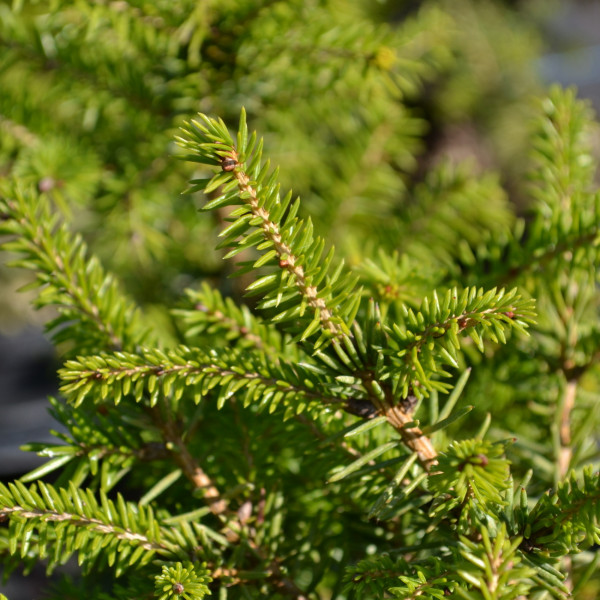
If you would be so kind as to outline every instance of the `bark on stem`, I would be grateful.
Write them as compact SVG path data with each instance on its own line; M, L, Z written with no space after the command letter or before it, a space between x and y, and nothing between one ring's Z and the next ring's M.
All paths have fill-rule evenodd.
M382 407L382 411L388 421L400 434L404 442L412 451L417 452L418 458L423 467L428 470L437 463L437 453L430 440L427 436L423 434L419 427L406 428L405 425L413 420L412 416L403 411L401 407L397 405L393 406Z
M375 392L372 378L363 374L361 378L364 386L370 396L370 400L377 410L378 414L385 416L389 424L397 430L406 446L412 451L417 453L418 459L424 469L428 470L437 463L437 453L430 439L423 433L419 427L406 427L413 419L411 412L407 410L393 398L390 388L385 388L385 400Z
M210 478L203 470L189 451L173 422L169 419L164 420L160 414L154 409L152 413L153 420L159 427L162 433L164 441L173 447L172 454L174 460L187 478L196 488L204 490L204 496L212 513L218 516L224 514L227 509L227 505L226 501L222 499L219 491Z
M574 379L567 382L562 405L559 433L561 446L558 459L558 464L559 478L564 479L568 472L572 458L571 435L571 414L574 407L578 382Z
M571 379L567 381L564 393L560 418L559 430L560 446L558 461L558 474L560 481L566 477L569 470L572 458L571 433L571 414L575 404L578 383L578 379ZM567 577L564 583L569 590L573 590L572 569L572 561L570 556L563 557L563 567Z

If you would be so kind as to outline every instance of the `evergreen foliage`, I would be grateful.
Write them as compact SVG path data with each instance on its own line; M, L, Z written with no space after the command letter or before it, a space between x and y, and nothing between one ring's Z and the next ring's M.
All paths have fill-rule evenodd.
M494 173L481 173L472 165L421 159L426 116L448 128L466 115L473 118L497 88L463 66L481 49L481 36L466 40L460 29L470 23L480 35L501 14L481 63L508 63L502 34L524 49L524 37L498 5L461 1L458 14L443 2L428 3L393 27L360 3L330 2L144 2L83 3L58 0L49 9L33 1L1 5L0 38L7 50L0 69L0 157L7 176L0 186L0 234L12 265L33 274L28 286L36 307L54 311L46 327L62 358L59 399L50 399L51 413L65 428L54 444L31 443L26 447L49 460L17 481L0 485L0 553L6 576L42 561L50 574L75 557L81 572L62 574L46 598L275 598L452 598L472 600L590 598L600 585L596 572L600 543L597 242L600 213L593 149L594 115L572 90L552 89L539 103L529 136L528 186L513 185L526 208L519 214ZM513 60L505 100L479 121L490 143L516 102L511 87L524 77ZM504 174L523 174L498 143L495 149ZM38 75L38 94L28 94L31 73Z

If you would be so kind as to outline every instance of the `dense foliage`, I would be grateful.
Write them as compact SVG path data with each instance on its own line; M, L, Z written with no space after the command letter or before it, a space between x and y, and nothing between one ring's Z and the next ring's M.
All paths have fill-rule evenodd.
M17 481L0 485L0 556L7 574L43 561L53 573L75 556L80 567L53 580L47 598L298 598L457 598L492 600L593 597L600 584L596 571L600 538L599 450L597 245L600 210L593 151L594 115L572 90L552 89L532 107L524 98L534 49L527 20L492 2L432 2L396 15L355 2L57 2L1 4L0 39L5 50L0 67L0 158L6 176L0 187L0 232L9 262L29 275L28 291L36 307L52 311L45 325L62 358L60 398L50 398L51 413L65 428L53 444L28 445L48 461ZM489 166L500 169L510 196ZM480 163L455 160L466 152Z

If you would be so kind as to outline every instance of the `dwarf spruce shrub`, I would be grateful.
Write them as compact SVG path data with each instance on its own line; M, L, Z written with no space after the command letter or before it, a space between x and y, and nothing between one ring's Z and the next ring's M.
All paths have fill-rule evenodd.
M6 577L42 562L55 576L44 597L52 599L275 599L452 598L474 600L593 598L599 585L600 508L598 374L600 331L597 271L600 216L592 111L571 89L536 90L519 59L535 55L528 24L497 3L430 2L393 20L389 11L357 2L64 2L1 5L0 37L6 50L0 70L1 147L0 222L4 256L23 278L61 359L59 397L49 399L50 412L63 428L53 443L27 445L47 461L16 481L0 484L0 555ZM479 163L444 158L443 137L458 128L481 131L468 146ZM7 315L17 305L4 293ZM498 171L486 167L484 146Z

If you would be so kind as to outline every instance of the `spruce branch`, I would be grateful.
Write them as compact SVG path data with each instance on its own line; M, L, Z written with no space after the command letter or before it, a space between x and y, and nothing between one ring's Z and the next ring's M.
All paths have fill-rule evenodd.
M458 586L455 590L459 596L468 600L514 600L527 595L533 586L532 578L535 574L535 570L524 562L517 549L522 540L519 536L513 539L508 535L506 526L504 522L498 529L493 539L485 526L480 528L480 542L475 542L463 536L460 539L460 554L466 560L466 565L458 568L457 573L464 581L471 586L472 591L468 591Z
M47 199L13 187L4 193L13 197L4 197L2 209L8 218L2 223L4 233L21 234L15 241L5 243L5 249L23 254L26 258L14 262L15 266L36 266L39 285L45 286L38 302L38 306L55 305L62 314L52 325L56 326L73 321L68 328L78 327L78 334L83 340L78 350L86 348L120 349L124 347L134 347L133 340L140 341L144 338L137 312L131 303L121 296L115 281L104 273L96 259L86 261L86 248L80 237L70 235L66 227L60 224L57 215L52 214ZM176 463L181 465L184 472L195 486L204 489L212 511L219 515L225 508L209 478L196 463L170 425L155 419L164 440L174 445L177 450L173 455ZM87 438L88 447L67 446L54 450L60 455L52 457L50 461L30 474L30 478L41 476L80 456L92 456L91 469L101 458L114 457L116 452L108 446L91 447ZM80 401L88 390L85 386L81 391ZM114 303L120 304L120 310L115 312ZM127 373L131 376L139 374L139 370ZM68 332L62 329L60 335L65 337ZM76 452L67 452L67 448L73 448ZM120 396L112 398L117 404ZM136 451L130 450L130 456L134 456ZM105 400L107 390L101 393ZM84 476L87 469L79 473Z
M260 307L272 309L282 304L283 310L273 318L273 322L303 317L305 305L316 316L296 338L304 341L317 331L322 332L314 345L315 355L331 369L354 377L366 391L368 400L399 432L410 449L417 452L423 464L429 466L435 459L436 453L430 442L418 427L406 427L412 420L410 407L402 406L398 399L425 395L432 389L446 390L447 386L432 379L432 375L448 375L437 363L442 362L457 367L458 333L466 329L482 350L481 331L494 341L505 341L504 330L508 325L523 330L533 315L531 302L521 300L514 290L508 293L493 289L486 293L475 288L465 290L461 293L449 291L441 302L435 293L430 303L425 299L418 314L405 307L404 324L385 327L387 346L381 354L392 356L384 361L390 371L373 373L371 366L365 368L364 353L350 341L350 321L341 320L324 296L331 296L331 283L326 279L325 292L320 293L308 277L309 272L319 282L326 276L323 266L318 264L324 245L320 239L313 240L311 222L297 223L298 200L290 208L291 194L280 200L276 171L269 176L269 164L261 164L262 139L254 152L257 135L248 136L245 114L242 110L236 145L223 122L201 115L187 126L179 143L190 152L185 158L192 161L221 167L222 172L209 179L192 181L191 191L211 192L221 186L221 194L206 205L207 210L233 204L242 205L231 216L233 223L222 232L224 246L234 247L227 257L253 246L268 251L257 262L245 264L244 273L269 263L278 262L281 271L264 276L249 286L250 291L265 294ZM346 299L342 312L353 318L359 307L359 293L350 302ZM318 348L326 339L332 346L327 355ZM350 294L355 283L344 285L344 294ZM392 386L382 382L385 377L392 379ZM333 256L330 252L325 262L327 267ZM258 229L245 235L252 225ZM290 291L290 280L297 290ZM376 358L371 363L380 364L380 360ZM339 269L332 280L338 279Z
M203 340L208 338L212 341L222 337L228 345L239 345L246 348L253 348L268 353L276 360L280 352L293 352L295 346L291 344L285 344L286 340L274 326L266 323L254 314L244 305L239 306L230 298L224 298L219 291L204 283L200 290L186 290L186 307L178 309L172 311L176 318L184 324L183 333L186 339L195 341L199 338Z
M572 446L571 421L571 417L575 404L578 386L578 382L575 380L566 381L563 397L559 405L560 409L559 424L559 436L560 442L559 455L557 459L557 475L560 481L567 476L570 468L573 452Z
M344 87L357 80L358 73L365 90L350 88L352 94L366 95L372 90L394 98L413 95L438 72L451 63L452 58L447 49L453 34L454 22L450 14L432 5L425 5L399 29L356 21L356 15L341 13L333 6L327 6L323 12L316 12L303 5L301 15L294 16L286 11L265 11L253 22L250 31L250 43L246 43L240 54L241 67L249 71L248 76L253 78L264 69L283 72L283 78L290 70L285 58L291 52L295 58L294 69L294 80L297 84L296 90L301 97L316 98L325 91L329 91L335 83ZM284 39L278 36L264 43L265 31L284 31L288 32ZM310 29L298 25L309 18L312 24ZM280 92L286 99L289 92L286 86ZM322 76L314 77L316 69ZM333 20L338 27L330 27Z
M411 393L421 397L433 389L448 391L444 383L433 379L433 375L448 376L442 365L458 366L458 352L461 347L458 335L464 332L472 338L479 350L483 352L483 339L488 338L497 343L506 343L505 330L513 328L523 332L533 320L534 314L533 310L534 302L530 299L522 299L515 288L509 292L493 289L486 292L477 288L466 288L460 292L456 289L446 291L442 298L435 291L430 298L426 296L417 312L405 307L402 320L386 329L386 347L384 351L394 369L389 375L393 382L393 392L396 397L406 397Z
M600 194L596 190L591 112L568 91L553 90L541 104L533 138L532 214L520 220L515 213L530 209L526 197L508 198L523 189L504 157L521 162L519 142L504 132L521 127L516 99L528 74L506 61L526 54L533 35L501 8L468 0L429 2L390 18L390 2L374 10L353 2L215 2L121 2L59 0L50 6L17 2L0 4L0 41L7 53L0 74L0 171L24 183L0 185L0 235L10 237L4 248L36 276L37 305L59 312L47 327L66 358L59 376L66 401L52 400L52 413L66 429L55 441L28 446L48 461L15 483L0 487L0 555L6 572L48 560L50 570L76 557L84 572L61 579L49 599L141 600L287 598L524 600L594 595L600 538L597 427ZM436 113L435 132L453 158L476 148L485 166L499 158L499 174L452 166L430 167L440 153L425 142L426 116ZM242 97L285 170L281 178L262 157L262 141L246 129L244 112L235 136L224 126L237 116ZM95 248L118 270L111 276L54 213L69 214L72 201ZM202 115L185 125L179 141L192 164L173 164L163 154L182 116L197 109L220 112L224 121ZM177 195L196 166L190 189L218 219L196 219L195 201ZM215 221L229 266L217 262L210 246ZM148 307L145 319L121 290L117 277ZM166 317L182 285L201 286ZM484 112L503 132L471 127ZM257 299L250 308L234 300L241 287ZM279 182L307 199L308 205L280 191ZM237 286L222 281L229 272L241 275ZM462 114L459 136L452 124ZM499 182L512 181L509 195Z
M59 316L48 323L47 329L51 331L56 342L67 341L75 346L75 352L104 349L130 349L143 340L150 341L137 309L129 299L124 296L114 278L106 273L96 258L88 256L87 248L81 237L70 233L51 206L47 197L15 185L4 185L0 191L0 233L13 237L2 244L3 250L18 254L18 258L12 262L12 266L25 268L36 271L35 287L39 289L35 307L53 306L58 310Z
M289 241L283 237L283 233L278 224L271 219L270 213L259 204L258 191L252 184L249 175L241 170L234 170L238 186L240 197L246 199L250 207L256 225L262 229L263 237L274 250L279 260L279 267L286 270L294 281L306 303L318 316L320 327L334 338L349 331L342 328L342 324L335 321L333 313L323 298L319 297L317 287L307 279L305 270L302 265L303 257L294 253ZM237 166L239 157L233 148L228 156L223 162L225 170L227 161L233 161ZM312 242L311 230L312 226L308 220L305 232L301 235L306 236L308 243ZM253 283L248 289L255 289L262 286ZM306 337L306 332L302 335Z
M157 407L153 407L150 411L158 428L161 430L163 437L171 448L175 463L180 465L183 472L196 489L202 491L211 513L220 518L222 525L222 533L228 543L244 546L248 546L253 554L267 565L262 574L264 578L269 580L286 595L301 600L305 599L304 595L295 583L284 574L276 560L269 557L266 549L261 547L254 538L255 532L247 530L244 526L244 520L239 513L231 510L226 499L222 497L214 483L190 452L182 436L171 419L165 421ZM238 584L243 582L246 576L242 570L235 575L235 569L223 569L218 567L212 571L212 577L216 579L223 578L234 581ZM251 578L255 579L257 574L253 573ZM179 580L173 583L183 583Z
M213 580L207 569L203 565L199 567L189 563L184 564L178 562L173 564L163 565L161 574L155 577L155 589L158 600L200 600L211 593L208 584Z
M494 236L487 242L475 248L467 269L463 269L462 276L473 274L478 284L508 285L514 282L524 283L541 280L549 267L556 269L560 266L570 270L576 267L593 268L598 262L598 243L600 228L600 196L594 184L595 163L592 140L592 112L588 102L577 99L573 89L563 90L555 86L539 104L540 109L532 131L533 149L529 177L531 181L530 192L535 201L533 215L527 222L519 220L509 235ZM534 295L540 290L531 290Z
M596 168L593 154L591 128L593 114L589 102L577 99L574 89L564 90L555 85L550 90L548 96L542 100L533 138L534 151L533 155L534 163L531 173L534 184L532 191L539 203L538 209L547 224L561 222L567 227L574 225L573 216L585 209L590 202L590 192L593 188L593 179Z
M19 482L7 486L0 484L0 517L10 517L11 537L11 553L20 552L21 556L26 556L31 549L41 556L48 557L50 570L66 561L75 551L87 557L85 564L87 569L92 568L95 559L101 556L111 565L116 561L117 574L132 566L147 564L155 554L174 558L181 557L186 558L186 551L178 544L170 533L162 529L150 508L128 503L119 495L116 504L101 493L99 502L90 490L79 490L72 485L67 489L56 489L51 485L40 482L28 488ZM104 538L104 543L97 544L97 536ZM35 530L38 534L37 538L32 535Z
M526 278L543 274L549 266L563 262L572 262L573 256L580 259L586 256L594 261L598 251L598 242L600 234L600 210L600 194L594 194L595 209L588 214L594 217L592 222L587 217L581 220L575 227L566 229L561 226L545 228L541 231L528 232L529 237L522 240L517 235L515 240L507 243L506 247L496 252L503 261L494 266L493 274L486 275L482 281L493 280L504 286ZM480 264L490 267L490 263L482 255ZM519 234L523 235L526 231L522 230Z
M341 391L339 384L329 381L307 365L282 362L277 365L268 362L263 355L245 351L229 352L212 350L209 354L197 348L182 347L165 352L154 349L141 349L140 354L124 353L83 356L67 361L59 373L63 384L60 390L77 406L90 396L100 403L109 397L116 405L124 398L131 396L136 402L143 402L149 406L155 406L162 397L171 397L176 402L185 395L197 403L214 389L218 408L236 394L242 397L245 405L258 401L272 413L282 401L292 414L299 414L315 403L342 405L346 400L345 394L338 395L331 392Z
M534 508L524 517L523 548L532 551L538 550L549 552L551 556L561 557L599 543L600 539L600 473L594 473L590 467L586 467L583 471L582 479L578 480L576 473L572 471L569 477L559 485L554 493L547 493L541 496Z
M467 332L482 352L484 337L496 342L506 342L505 329L524 330L533 320L533 301L520 298L515 288L509 292L493 289L487 292L476 288L468 288L459 293L457 289L449 290L440 298L436 292L424 299L418 311L402 306L403 319L391 325L382 324L377 307L372 302L362 328L355 325L353 342L346 341L344 347L348 354L342 354L337 343L332 343L346 368L354 371L366 392L369 401L399 433L410 450L417 452L420 461L428 470L435 462L437 453L428 437L413 421L414 404L433 390L448 391L449 386L437 378L449 376L443 365L458 367L459 335ZM363 350L354 349L354 344ZM373 353L373 346L379 349Z
M189 191L203 191L207 193L221 187L221 194L205 206L206 211L229 205L240 205L231 215L232 223L220 235L224 238L220 246L233 248L225 257L230 258L251 246L266 252L255 262L246 264L241 273L266 265L275 265L279 270L258 279L248 287L249 292L262 294L261 308L279 310L270 320L274 322L300 321L298 339L304 340L318 332L319 336L314 345L318 347L326 341L350 335L349 327L359 307L360 293L356 289L356 278L342 274L342 264L331 274L327 274L333 258L332 250L323 260L324 240L313 237L313 227L310 219L303 221L296 217L299 207L299 201L292 202L291 192L281 199L277 182L277 170L269 174L269 163L262 163L262 140L256 143L256 134L248 135L245 114L242 110L236 145L224 123L201 114L183 130L184 137L177 138L181 146L192 152L183 158L192 161L221 167L222 172L207 180L194 180Z

